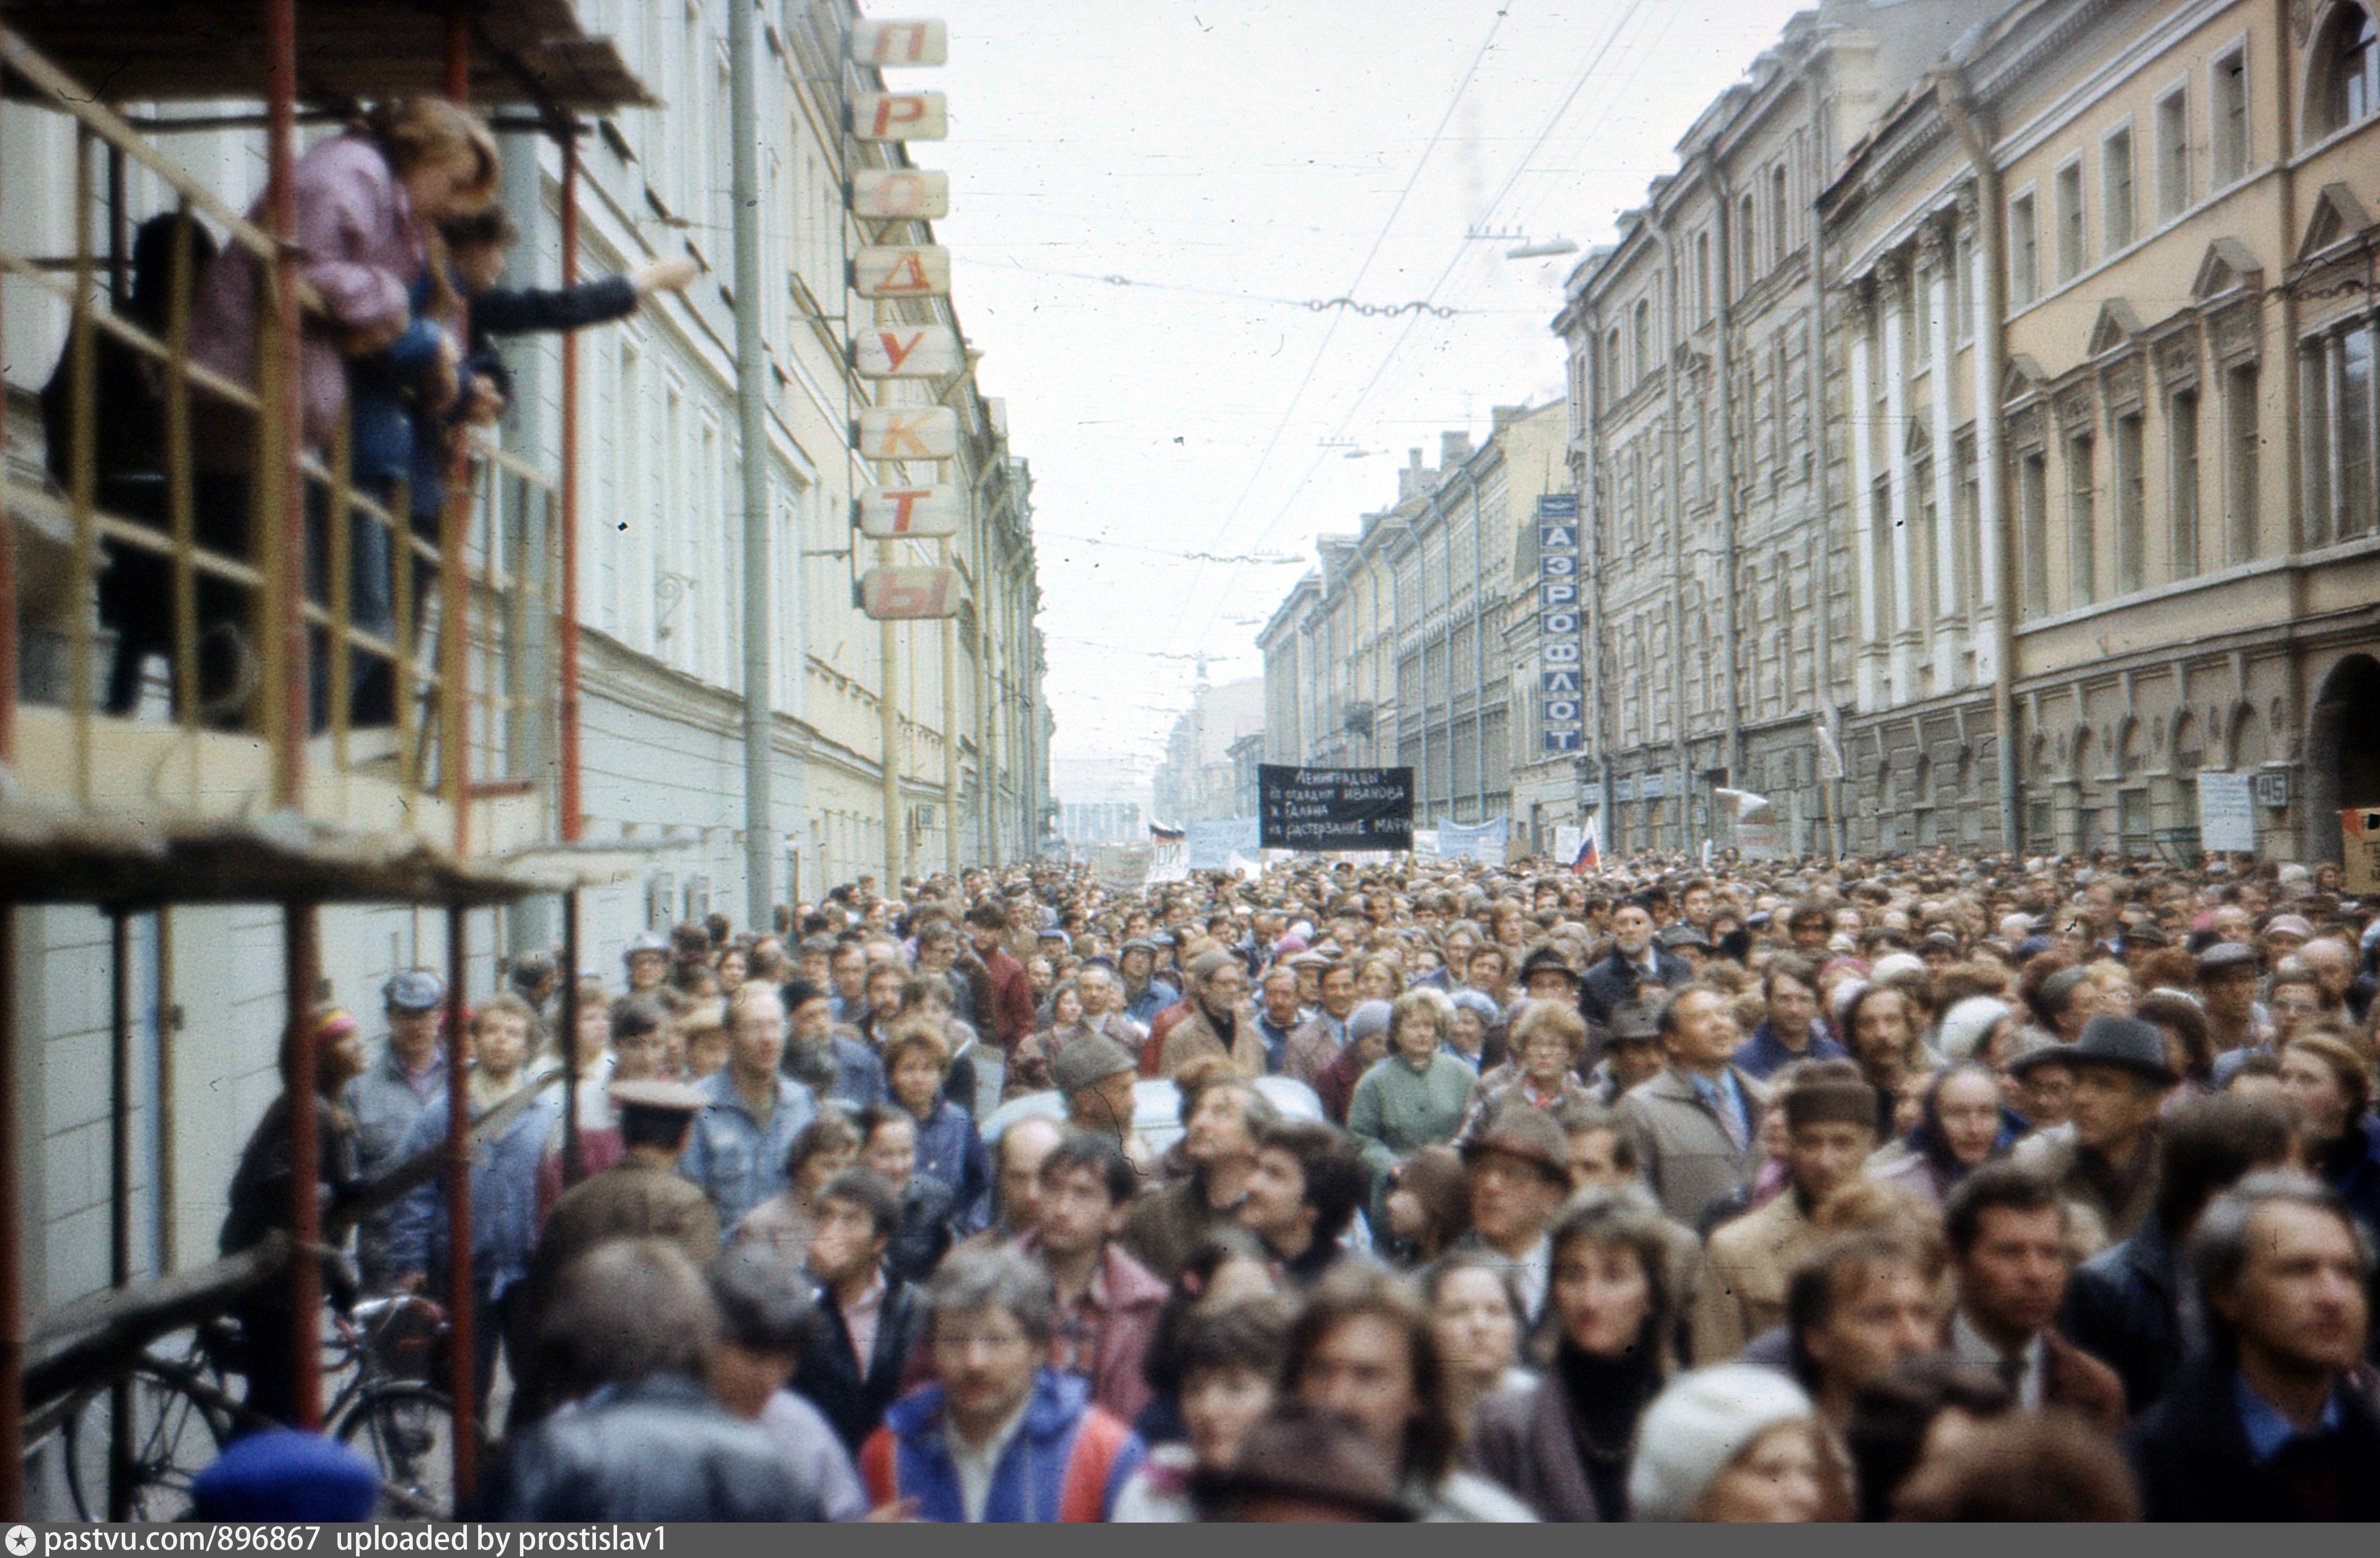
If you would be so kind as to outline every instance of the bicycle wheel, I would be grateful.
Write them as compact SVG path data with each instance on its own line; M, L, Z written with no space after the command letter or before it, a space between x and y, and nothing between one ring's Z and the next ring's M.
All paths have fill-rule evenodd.
M133 1521L174 1521L190 1513L193 1478L216 1457L230 1430L218 1387L174 1365L143 1359L123 1376L129 1415L125 1442L128 1504L124 1516ZM109 1383L87 1393L69 1412L64 1429L65 1476L75 1511L85 1521L111 1520L111 1431L115 1415L115 1386Z
M359 1449L377 1466L383 1482L374 1518L394 1520L448 1519L453 1516L454 1418L446 1394L417 1383L398 1383L371 1388L336 1425L336 1438Z

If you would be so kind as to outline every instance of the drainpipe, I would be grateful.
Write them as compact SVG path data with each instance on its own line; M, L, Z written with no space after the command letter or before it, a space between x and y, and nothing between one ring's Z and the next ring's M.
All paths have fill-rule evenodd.
M1675 783L1670 787L1679 803L1674 835L1680 853L1691 851L1689 737L1686 722L1686 678L1682 601L1685 574L1681 489L1677 344L1677 301L1671 279L1676 275L1676 255L1668 225L1656 208L1647 214L1662 258L1664 273L1656 283L1657 292L1666 292L1657 327L1663 342L1664 410L1662 454L1666 471L1664 509L1669 536L1671 586L1668 594L1669 641L1671 652L1671 685Z
M1731 276L1729 256L1732 247L1730 192L1716 155L1705 152L1706 175L1718 212L1714 224L1714 370L1717 393L1720 545L1723 565L1721 592L1725 652L1722 689L1726 724L1725 761L1731 784L1741 788L1743 753L1741 671L1741 626L1737 583L1739 576L1739 499L1732 379Z
M2002 850L2010 855L2023 850L2016 706L2014 697L2016 591L2013 586L2015 546L2004 495L2001 458L2005 443L2005 413L1999 391L2004 375L2005 265L2000 179L1962 67L1953 62L1936 70L1933 78L1937 100L1974 173L1978 322L1976 327L1979 523L1987 525L1985 551L1993 565L1995 645L1993 700Z
M1810 556L1809 570L1815 611L1812 661L1813 720L1826 722L1831 703L1832 623L1826 572L1828 559L1824 538L1830 519L1828 452L1826 443L1827 297L1824 220L1813 219L1809 260L1808 339L1805 351L1806 397L1812 473L1811 490L1820 538ZM1823 187L1827 168L1825 108L1829 93L1820 73L1821 55L1814 51L1803 66L1803 90L1808 104L1812 188ZM1821 810L1821 854L1838 859L1845 850L1841 781L1825 778L1814 763Z
M773 637L770 624L772 571L767 472L769 448L765 419L766 391L760 301L761 289L756 17L749 3L729 6L731 83L731 170L735 314L735 362L743 508L743 727L747 924L771 925L776 850L771 791L773 748ZM898 892L898 877L886 882L887 894ZM787 611L798 611L798 603L788 596ZM896 821L887 813L888 837Z

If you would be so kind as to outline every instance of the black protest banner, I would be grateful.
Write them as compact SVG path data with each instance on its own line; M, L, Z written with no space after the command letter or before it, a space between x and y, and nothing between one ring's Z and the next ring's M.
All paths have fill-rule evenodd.
M1406 851L1412 847L1414 771L1410 768L1314 768L1265 765L1259 767L1261 847L1308 851Z

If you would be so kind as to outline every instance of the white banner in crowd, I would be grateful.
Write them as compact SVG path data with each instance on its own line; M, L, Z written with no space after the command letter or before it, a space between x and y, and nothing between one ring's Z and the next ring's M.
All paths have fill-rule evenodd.
M1186 880L1190 873L1187 840L1184 839L1162 839L1155 841L1153 857L1146 879L1147 886Z
M1469 859L1500 865L1505 859L1511 820L1509 815L1500 815L1478 824L1462 825L1442 816L1438 819L1436 833L1439 856L1445 859Z
M1185 825L1188 869L1192 871L1261 869L1260 819L1252 817L1191 822Z
M1555 827L1552 854L1554 859L1566 865L1576 860L1585 840L1585 827L1576 825L1560 824Z

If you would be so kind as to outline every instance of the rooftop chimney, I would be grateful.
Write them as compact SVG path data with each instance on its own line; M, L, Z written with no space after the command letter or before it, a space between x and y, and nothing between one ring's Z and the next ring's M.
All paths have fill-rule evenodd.
M1526 406L1510 405L1500 405L1491 408L1492 436L1501 435L1509 426L1519 419L1526 410Z
M1466 431L1449 431L1441 433L1441 469L1451 470L1467 460L1472 453L1470 435Z

